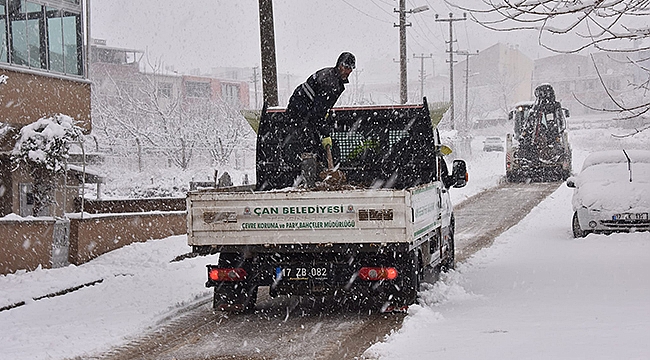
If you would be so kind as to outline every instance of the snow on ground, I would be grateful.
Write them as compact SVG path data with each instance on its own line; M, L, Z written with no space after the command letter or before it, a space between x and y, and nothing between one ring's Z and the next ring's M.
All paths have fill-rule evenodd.
M384 359L431 358L441 355L448 358L649 358L650 345L645 339L650 330L650 290L648 278L650 263L650 234L590 235L584 239L573 240L570 227L571 190L563 186L523 221L498 238L493 247L481 251L430 289L421 293L422 303L411 307L403 328L369 350L368 356ZM86 264L56 269L45 269L0 276L0 308L24 301L24 305L0 312L0 359L59 359L89 356L123 343L158 326L196 300L209 298L211 291L204 287L206 273L205 264L216 261L216 257L205 257L169 262L176 256L190 251L184 235L165 239L133 244L106 254ZM467 187L451 191L455 203L498 183L504 172L503 152L485 153L481 151L482 137L474 138L472 155L467 158L470 181ZM610 141L605 129L594 132L586 130L576 133L574 169L580 166L593 139ZM94 282L95 284L61 296L33 300L60 290ZM628 139L639 147L649 143L647 137Z
M650 355L650 344L647 340L650 324L650 233L603 235L590 235L583 239L573 239L570 226L572 189L562 186L538 206L521 222L497 238L493 246L480 251L421 295L421 304L412 306L402 328L382 342L374 345L366 353L367 357L381 359L428 359L433 358L458 359L647 359Z
M517 225L499 236L492 247L480 251L420 294L420 303L411 307L402 328L368 350L365 356L376 359L427 359L431 358L460 359L650 359L650 346L646 335L650 330L650 233L599 235L591 234L582 239L573 239L570 226L572 190L563 185ZM629 133L625 128L575 129L569 133L573 150L573 168L577 173L589 152L608 149L647 149L650 139L649 131L623 139L611 136Z
M185 236L176 236L165 239L133 244L106 254L86 264L50 270L40 270L0 276L0 308L25 300L25 305L0 312L0 359L60 359L86 355L108 349L151 329L180 309L200 298L207 298L212 292L203 286L206 275L205 264L216 261L216 256L189 259L179 262L169 262L176 256L189 251ZM37 297L97 280L103 282L60 296L34 301Z
M463 159L466 161L469 180L465 187L457 189L453 187L450 191L450 196L453 204L457 204L478 193L484 190L495 186L505 178L505 152L482 152L484 136L480 137L475 137L472 141L472 154L465 156L452 153L445 159L448 164L449 169L451 169L453 159ZM503 136L504 142L505 147L505 136Z

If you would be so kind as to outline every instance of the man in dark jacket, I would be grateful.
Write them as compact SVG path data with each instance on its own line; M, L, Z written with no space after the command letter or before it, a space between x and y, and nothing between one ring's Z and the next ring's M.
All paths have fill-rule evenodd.
M348 82L348 77L356 65L355 55L343 51L337 59L336 66L322 69L313 74L302 84L295 89L289 101L286 112L292 124L295 144L300 147L301 153L311 154L322 160L323 150L327 146L332 146L331 133L333 126L334 120L326 117L328 111L335 104Z

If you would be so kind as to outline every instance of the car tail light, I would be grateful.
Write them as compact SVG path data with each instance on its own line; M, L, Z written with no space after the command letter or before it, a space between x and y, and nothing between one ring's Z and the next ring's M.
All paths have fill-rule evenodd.
M208 275L211 281L242 281L246 279L247 273L243 268L212 268L208 270Z
M397 270L392 267L362 267L359 271L359 278L363 280L373 281L380 280L393 280L397 278L398 274Z

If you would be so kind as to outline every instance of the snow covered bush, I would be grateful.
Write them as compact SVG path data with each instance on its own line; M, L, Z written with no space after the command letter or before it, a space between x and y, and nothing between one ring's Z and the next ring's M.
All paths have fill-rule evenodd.
M71 117L61 114L42 118L22 128L11 155L15 168L25 166L34 180L34 215L38 215L43 209L53 202L52 197L55 184L55 176L63 172L65 161L68 157L69 148L71 143L80 139L82 135L82 131Z

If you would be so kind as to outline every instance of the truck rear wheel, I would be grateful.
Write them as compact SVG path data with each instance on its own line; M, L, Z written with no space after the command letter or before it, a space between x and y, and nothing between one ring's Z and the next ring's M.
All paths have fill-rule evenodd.
M404 259L404 278L402 284L401 294L396 297L394 302L398 307L413 305L417 300L417 296L420 289L422 272L422 262L419 255L419 252L415 251L411 251L406 255L406 259Z
M240 267L245 269L248 273L249 279L244 281L230 282L223 282L214 288L213 307L216 310L235 312L249 312L254 311L257 298L258 284L251 278L254 278L251 267L246 262L242 255L235 253L220 253L218 267L223 268L236 268Z
M449 237L448 248L445 259L442 261L441 268L442 272L446 272L455 268L455 245L454 240L455 224L455 220L452 215L449 231Z
M250 312L254 311L257 298L258 286L252 286L244 282L240 282L242 283L230 284L223 283L222 285L214 288L213 307L216 310L234 312Z

